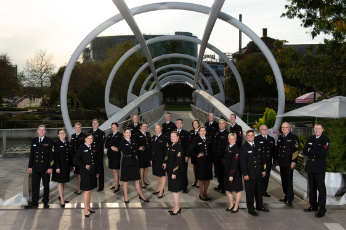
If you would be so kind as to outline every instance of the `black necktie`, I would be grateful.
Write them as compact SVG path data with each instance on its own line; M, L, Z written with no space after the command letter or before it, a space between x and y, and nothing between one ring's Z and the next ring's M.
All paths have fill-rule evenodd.
M39 143L43 142L42 141L42 138L39 138Z
M203 139L203 142L205 142L205 139Z
M156 136L155 138L155 142L157 140L158 136Z
M267 136L264 136L264 139L267 140Z

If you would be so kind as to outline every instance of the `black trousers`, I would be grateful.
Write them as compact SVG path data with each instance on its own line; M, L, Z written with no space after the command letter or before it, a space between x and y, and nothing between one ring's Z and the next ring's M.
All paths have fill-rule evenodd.
M260 178L261 179L245 180L246 199L246 203L247 207L249 213L253 213L255 210L254 203L254 199L255 197L256 205L256 209L261 209L263 205L262 190L262 179Z
M309 202L312 208L315 208L320 207L319 212L325 214L326 212L325 203L326 205L326 194L325 177L325 173L308 173L309 187ZM319 191L318 200L317 202L317 190Z
M280 166L280 173L282 185L283 191L285 195L284 199L288 202L292 202L294 200L293 183L293 170L295 169L291 169L291 166Z
M269 182L270 174L272 165L268 164L266 164L266 176L264 177L262 177L262 194L266 193L267 191L268 186Z
M185 158L183 159L184 161L182 169L184 170L182 170L183 174L182 179L182 190L187 190L188 184L188 162L185 162Z
M103 154L102 157L98 156L97 157L97 162L96 160L97 168L99 173L98 182L99 180L98 188L100 189L104 189L104 169Z
M223 165L221 157L215 157L214 160L215 171L218 181L219 186L217 186L221 189L224 189L224 163Z
M47 203L48 205L49 199L49 190L50 174L49 174L45 172L33 172L32 175L32 200L31 204L33 205L37 205L39 200L39 195L41 178L44 188L44 195L42 201L43 203Z

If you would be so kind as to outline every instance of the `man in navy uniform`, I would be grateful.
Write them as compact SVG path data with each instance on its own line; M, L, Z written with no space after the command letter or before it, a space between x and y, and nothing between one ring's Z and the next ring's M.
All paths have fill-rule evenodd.
M325 182L326 162L326 158L327 152L329 148L330 143L330 139L323 135L323 126L320 124L315 124L314 130L316 135L309 137L303 151L304 155L308 157L306 164L305 170L308 174L309 190L309 200L310 206L308 209L304 209L305 212L318 211L316 215L317 219L323 217L327 211L325 207L326 201L326 189ZM317 201L317 190L319 191L318 202Z
M239 148L240 149L242 145L242 136L243 134L242 127L236 123L236 116L235 114L231 114L230 117L230 124L231 122L230 131L228 132L233 133L235 133L237 135L237 139L236 143Z
M46 127L43 125L39 125L37 132L40 137L32 139L30 155L28 168L28 172L32 174L32 199L31 204L25 207L26 209L33 208L38 208L39 194L41 178L44 189L44 195L42 201L44 204L44 208L49 208L48 201L49 203L49 189L50 175L52 172L54 164L54 145L53 141L49 138L45 136L46 132Z
M220 119L219 124L219 130L216 134L214 141L213 161L214 162L215 170L219 185L213 189L222 193L225 193L224 186L224 170L225 158L224 154L227 147L229 145L228 140L228 136L229 132L226 129L226 122L224 119Z
M131 137L135 137L134 136L140 129L139 116L136 114L135 113L132 117L132 119L133 123L129 126L131 129Z
M254 142L254 138L255 138L253 129L246 132L246 137L247 141L242 146L240 151L241 169L244 178L246 194L246 201L248 213L254 216L258 216L258 214L255 210L254 203L254 196L256 201L256 210L264 212L268 212L270 211L263 206L262 189L262 177L265 177L266 173L266 165L262 159L262 151L260 146Z
M94 135L94 140L92 144L95 154L95 158L97 158L96 162L99 173L99 178L98 176L99 182L99 186L97 190L99 192L103 190L104 188L104 167L103 162L104 152L105 132L99 129L99 123L97 119L94 119L92 122L93 129L88 131Z
M171 114L172 113L168 112L165 114L165 118L166 122L162 124L162 133L166 136L166 140L167 139L169 144L171 144L170 136L171 132L176 130L177 127L176 126L171 120Z
M214 142L215 135L218 130L219 130L219 126L218 122L214 121L215 117L213 113L210 113L208 116L208 122L205 123L206 131L206 136L210 137L213 142Z
M282 135L280 135L278 139L275 157L275 166L280 165L280 173L283 191L286 196L278 201L285 202L287 206L291 206L294 199L293 182L293 172L296 165L298 159L299 147L299 142L298 137L290 132L290 123L284 122L281 127L282 131Z
M255 143L260 145L262 149L262 154L263 154L262 158L264 162L266 165L266 176L261 180L263 181L262 188L262 195L266 197L271 197L271 196L267 191L268 186L269 182L270 174L273 163L273 159L276 149L275 143L275 139L272 137L268 135L268 127L265 125L261 125L260 130L261 134L255 137Z
M179 134L179 143L183 148L183 160L184 158L183 164L183 168L182 187L183 193L187 193L188 179L188 161L190 156L189 155L187 151L190 144L190 136L189 131L183 129L183 120L181 119L177 119L176 121L176 125L177 129L176 130Z

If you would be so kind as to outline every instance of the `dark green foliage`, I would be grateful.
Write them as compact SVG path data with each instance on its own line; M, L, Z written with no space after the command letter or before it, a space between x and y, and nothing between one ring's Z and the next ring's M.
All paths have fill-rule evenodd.
M328 151L326 165L327 163L327 172L346 172L346 137L345 133L346 127L346 121L344 117L339 119L327 119L323 121L324 133L322 133L329 138L331 143L330 143Z
M90 109L88 110L94 109L98 109L103 108L104 104L104 96L105 86L101 81L97 80L89 83L85 88L81 90L80 94L78 95L78 99L82 104L85 109Z

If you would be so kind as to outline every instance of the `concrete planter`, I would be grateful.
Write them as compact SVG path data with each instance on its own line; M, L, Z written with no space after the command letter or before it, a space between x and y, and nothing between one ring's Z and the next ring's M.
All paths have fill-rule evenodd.
M327 195L336 196L338 196L343 195L343 191L345 187L345 182L343 176L341 172L336 173L330 172L326 172L325 181L327 193Z

